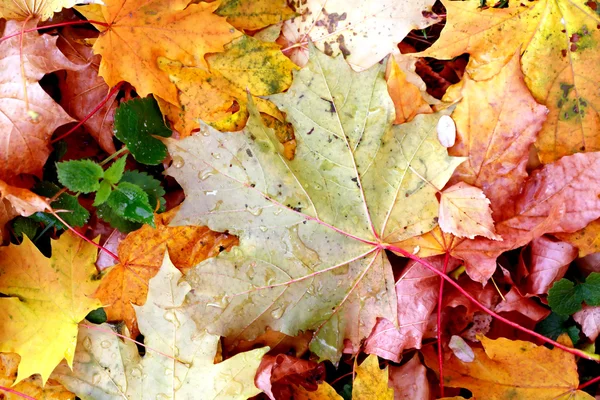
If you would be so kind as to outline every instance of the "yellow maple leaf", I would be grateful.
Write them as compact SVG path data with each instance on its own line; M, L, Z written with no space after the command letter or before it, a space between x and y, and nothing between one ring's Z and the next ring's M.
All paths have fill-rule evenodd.
M565 241L577 247L579 251L579 257L584 257L590 254L600 252L600 220L595 220L590 223L584 228L572 233L557 233L553 235L557 237L561 240Z
M164 253L168 249L173 262L179 269L184 270L193 266L206 258L216 255L222 249L228 248L237 242L236 238L226 234L214 232L205 227L195 226L169 227L168 225L178 211L178 207L166 213L155 215L156 229L146 225L136 231L131 233L120 243L118 252L120 259L120 263L111 268L101 283L95 295L105 306L105 310L109 321L124 321L135 338L138 332L135 314L132 304L141 305L145 303L148 290L148 282L159 270L163 262Z
M394 103L396 118L393 124L399 124L410 121L418 114L428 114L433 112L428 103L424 100L418 87L408 81L406 73L399 66L394 57L390 57L388 64L387 80L388 92Z
M64 8L70 8L77 4L92 3L96 3L98 0L45 0L41 1L37 0L0 0L0 18L13 19L19 20L39 18L43 20L49 19L55 12L59 12Z
M557 348L551 349L528 342L502 338L495 340L481 337L482 348L473 348L476 359L472 362L463 362L453 355L444 364L444 384L450 387L465 388L473 392L473 398L493 400L516 398L525 400L550 399L593 399L593 397L584 392L577 390L579 379L574 355ZM426 364L437 372L438 368L437 354L430 346L423 350Z
M596 28L600 23L600 15L595 11L600 5L599 1L575 0L541 0L533 2L509 2L508 8L493 8L481 9L477 0L460 2L443 0L447 13L447 23L439 40L430 48L418 55L446 59L452 58L466 52L471 56L466 70L474 80L485 80L495 75L520 47L522 55L521 64L527 85L536 100L549 108L549 114L536 143L540 159L544 163L552 162L563 156L582 151L600 151L600 119L597 111L600 107L600 81L593 66L600 64L600 52L594 51L600 38L600 31Z
M226 22L225 18L212 14L218 6L218 2L210 3L191 4L184 9L180 9L181 2L170 3L158 0L141 3L135 0L104 0L105 6L101 6L102 16L101 22L106 22L108 26L96 26L102 31L94 46L94 53L103 55L99 73L111 87L122 81L130 82L142 98L152 93L173 104L178 104L176 88L167 75L161 72L157 63L157 57L164 57L178 61L187 66L197 65L206 66L204 54L223 51L223 46L242 34ZM94 5L76 8L90 19L98 19L98 6Z
M192 130L199 128L198 117L217 129L232 131L242 129L248 117L247 102L247 92L255 96L264 96L282 92L288 88L292 81L292 72L298 68L286 57L281 52L276 44L262 42L247 35L235 40L225 47L225 52L210 55L205 58L210 67L210 71L200 67L186 67L181 63L162 58L158 60L160 69L165 72L178 88L180 107L175 106L159 100L161 110L173 124L182 137L189 136ZM272 103L258 97L253 98L260 111L281 119L282 115ZM233 114L230 110L234 102L239 103L239 110Z
M235 27L242 30L257 30L273 24L279 23L295 15L294 11L288 7L286 0L223 0L215 13L221 16L227 17L227 21Z
M41 400L70 400L75 399L75 394L71 393L60 384L51 379L47 381L45 385L41 381L40 377L36 375L21 381L17 385L13 386L20 359L19 355L12 353L0 353L0 386L8 388L9 387L16 392ZM1 392L0 397L4 400L22 400L23 396L15 393L5 392Z
M65 358L71 366L77 340L78 324L91 311L101 306L100 302L91 296L98 286L95 264L97 248L67 231L57 240L53 242L51 258L46 258L25 235L23 244L0 248L0 292L10 297L0 298L0 352L13 352L19 354L21 358L16 383L34 374L40 373L43 383L47 380L53 369Z

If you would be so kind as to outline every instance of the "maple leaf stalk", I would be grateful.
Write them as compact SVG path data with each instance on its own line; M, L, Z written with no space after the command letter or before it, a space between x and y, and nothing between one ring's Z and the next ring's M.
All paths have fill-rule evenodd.
M577 389L580 390L581 390L599 381L600 381L600 376L597 376L597 377L590 380L584 383L579 385Z
M57 214L55 210L50 210L51 214L55 217L72 232L83 240L91 244L100 250L106 253L117 262L120 263L119 257L115 254L101 245L98 244L83 235L76 230L65 221Z
M438 299L437 318L437 340L438 350L437 348L438 356L439 380L440 396L444 398L443 362L442 334L441 315L444 283L444 279L441 279L440 283ZM445 255L443 267L443 274L447 276L447 269L450 257L450 253L446 251Z
M0 386L0 390L3 391L16 395L25 399L32 400L36 400L35 398L28 395L9 388L2 386Z
M453 286L464 296L483 311L495 318L522 332L527 333L541 340L545 343L553 345L553 346L571 354L596 362L600 362L600 355L593 355L578 349L566 346L542 335L532 330L526 328L508 319L501 316L485 306L475 298L450 277L437 269L431 264L425 260L399 247L388 244L379 244L383 248L398 253L410 259L419 263L439 276Z

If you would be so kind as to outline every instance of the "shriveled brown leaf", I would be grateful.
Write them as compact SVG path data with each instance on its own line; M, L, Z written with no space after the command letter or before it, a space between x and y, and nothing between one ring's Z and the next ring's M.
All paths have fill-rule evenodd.
M73 29L68 27L62 31L57 44L68 59L75 63L87 65L84 69L73 71L67 71L65 79L58 82L61 93L60 105L74 118L80 120L88 116L101 102L105 101L110 89L98 72L101 59L101 55L94 55L92 48L81 43L82 35ZM84 124L85 128L99 144L102 149L110 154L115 153L115 147L113 141L113 128L114 116L117 106L116 98L118 93L114 93Z

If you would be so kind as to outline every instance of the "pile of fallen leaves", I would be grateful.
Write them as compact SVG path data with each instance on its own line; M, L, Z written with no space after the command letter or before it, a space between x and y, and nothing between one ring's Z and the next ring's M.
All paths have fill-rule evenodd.
M0 273L0 399L359 399L591 399L600 394L600 356L595 347L600 327L600 83L595 66L600 65L600 2L593 0L469 0L287 0L0 0Z

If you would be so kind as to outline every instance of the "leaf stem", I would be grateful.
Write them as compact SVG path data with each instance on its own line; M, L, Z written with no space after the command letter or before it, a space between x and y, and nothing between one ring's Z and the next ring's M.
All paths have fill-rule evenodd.
M123 146L123 147L108 157L99 164L102 167L112 160L116 158L117 158L124 153L126 153L128 150L126 146Z
M442 323L441 319L442 313L442 304L444 284L444 279L440 279L440 283L438 300L437 311L437 344L439 375L439 381L440 397L444 397L444 391L443 368L443 358L442 335ZM447 251L445 255L443 267L443 274L447 276L447 269L450 257L450 253Z
M84 118L79 122L71 129L62 135L56 138L51 141L52 144L66 137L75 131L86 122L107 103L114 94L119 90L123 83L124 82L120 82L108 93L104 100L103 100Z
M589 386L599 381L600 381L600 376L597 377L592 379L584 383L579 385L580 386L576 389L580 390Z
M488 308L476 299L456 282L447 275L437 269L427 261L399 247L389 244L382 244L385 249L398 253L419 263L441 277L444 280L453 286L464 296L483 311L493 317L516 329L529 334L539 339L545 343L549 344L571 354L596 362L600 362L600 355L592 355L581 350L564 345L548 338L536 332L526 328L508 319L501 316Z
M0 43L11 38L31 32L50 28L66 26L75 25L94 24L103 26L107 27L111 26L107 23L93 20L87 20L83 21L72 21L42 26L37 27L24 30L20 32L16 33L0 38Z
M77 231L72 227L57 214L54 210L50 210L50 213L54 216L64 225L71 231L83 240L91 244L97 248L101 251L103 251L111 257L118 263L120 263L120 260L117 255L113 253L109 250L102 246L89 239Z
M25 399L32 400L36 400L35 398L25 394L9 388L2 386L0 386L0 390L5 391L12 394L16 395Z

